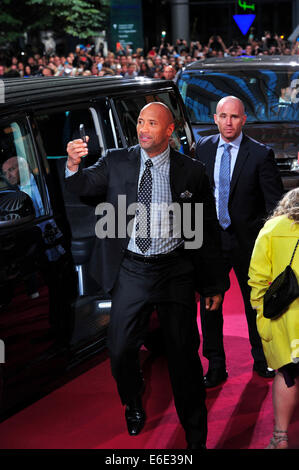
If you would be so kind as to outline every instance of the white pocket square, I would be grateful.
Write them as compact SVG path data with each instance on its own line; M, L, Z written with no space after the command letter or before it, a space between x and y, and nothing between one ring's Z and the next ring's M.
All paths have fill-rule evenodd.
M186 191L180 194L180 198L183 199L190 199L192 197L192 193L187 190Z

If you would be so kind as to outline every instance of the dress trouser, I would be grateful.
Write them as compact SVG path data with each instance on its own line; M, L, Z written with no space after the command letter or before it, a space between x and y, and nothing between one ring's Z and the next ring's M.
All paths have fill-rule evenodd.
M187 443L197 442L205 444L207 435L207 412L205 402L205 391L202 366L198 353L199 343L199 336L197 324L197 312L194 288L192 263L183 253L177 257L153 264L146 264L140 261L124 258L120 270L118 279L112 293L112 305L108 337L108 346L110 354L112 373L117 383L118 390L122 403L125 404L142 392L143 380L139 362L139 350L145 338L151 312L156 308L162 330L176 409L181 423L185 430Z
M229 229L221 232L223 252L226 272L229 273L233 267L239 284L243 299L251 347L251 351L254 361L266 363L261 340L256 327L256 312L252 308L250 302L250 287L248 284L248 273L250 261L250 254L245 252L240 246L233 232ZM226 359L223 342L223 315L222 306L216 312L210 312L205 309L205 300L201 299L200 304L201 320L203 340L203 354L209 361L209 367L225 367L226 363Z

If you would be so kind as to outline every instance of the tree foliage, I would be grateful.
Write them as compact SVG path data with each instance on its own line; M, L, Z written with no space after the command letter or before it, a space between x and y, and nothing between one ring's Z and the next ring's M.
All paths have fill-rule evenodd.
M0 19L0 44L12 42L19 38L25 32L29 33L34 31L51 30L58 32L64 32L83 39L96 35L106 27L107 16L110 2L109 0L5 0L1 0Z

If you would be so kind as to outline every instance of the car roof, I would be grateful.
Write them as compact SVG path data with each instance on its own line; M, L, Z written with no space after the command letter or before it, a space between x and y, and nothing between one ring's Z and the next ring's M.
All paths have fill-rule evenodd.
M219 58L211 58L194 62L185 67L185 71L198 70L212 70L216 69L231 70L240 70L261 69L261 68L274 70L295 68L295 69L299 68L299 55L293 56L295 55L284 56L275 55L271 56L243 56Z
M149 92L156 90L167 90L175 88L174 83L171 81L139 77L135 79L126 79L121 76L101 77L85 77L39 77L17 78L2 78L1 83L4 88L0 89L0 113L2 114L7 109L15 111L22 108L35 108L41 106L59 104L60 100L62 105L65 100L71 100L73 103L78 102L82 102L82 97L87 100L92 99L95 95L95 91L100 96L112 96L118 94L124 94L130 91L136 92L140 90Z

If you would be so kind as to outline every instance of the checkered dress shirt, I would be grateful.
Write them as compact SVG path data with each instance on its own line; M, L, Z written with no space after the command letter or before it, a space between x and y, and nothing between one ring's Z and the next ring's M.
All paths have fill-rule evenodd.
M167 253L172 251L182 243L182 239L179 233L173 233L173 220L172 213L167 210L163 210L161 204L168 205L172 205L172 197L170 187L170 179L169 175L170 169L170 148L168 147L163 153L151 158L153 165L151 169L153 181L152 186L151 226L152 241L149 249L144 253L141 252L135 242L135 228L136 218L135 220L132 234L128 246L128 250L146 256L150 255ZM143 173L145 169L145 162L149 157L145 151L141 148L141 161L138 184L138 188ZM165 232L169 227L169 231Z

